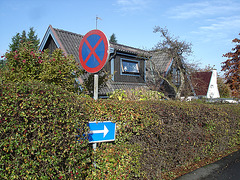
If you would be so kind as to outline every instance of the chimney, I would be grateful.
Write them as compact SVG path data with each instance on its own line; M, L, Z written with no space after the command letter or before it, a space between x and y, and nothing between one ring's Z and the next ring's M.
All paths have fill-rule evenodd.
M218 98L220 97L218 88L217 83L217 70L215 69L212 70L212 75L210 81L208 90L207 94L207 98Z

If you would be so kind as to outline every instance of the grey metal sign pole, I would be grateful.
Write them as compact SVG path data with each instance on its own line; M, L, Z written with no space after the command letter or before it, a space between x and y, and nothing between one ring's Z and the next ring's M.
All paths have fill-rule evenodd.
M94 74L94 100L97 100L98 98L98 74ZM97 143L93 143L93 150L96 151L97 145ZM95 158L94 156L94 160L93 164L94 162L94 166L96 169L96 165ZM95 120L96 122L96 119Z
M98 74L94 74L94 99L97 100L98 98Z

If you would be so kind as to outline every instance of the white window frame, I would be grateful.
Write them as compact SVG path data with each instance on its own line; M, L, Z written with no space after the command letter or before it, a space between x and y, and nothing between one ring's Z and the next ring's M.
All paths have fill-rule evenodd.
M120 65L120 69L121 75L137 76L140 76L140 61L134 60L129 59L121 58ZM126 68L125 66L124 68L124 63L131 63L135 65L136 65L136 71L130 71L132 70L128 71Z

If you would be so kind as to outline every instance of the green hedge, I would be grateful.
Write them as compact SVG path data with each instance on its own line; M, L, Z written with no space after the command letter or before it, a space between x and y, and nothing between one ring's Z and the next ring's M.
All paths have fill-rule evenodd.
M137 101L95 100L67 92L55 86L33 82L27 83L3 84L0 90L0 124L0 149L1 153L0 166L0 178L5 179L109 179L160 179L163 175L177 167L187 165L230 149L240 144L240 105L217 105L170 101ZM93 152L91 144L81 135L88 130L86 123L93 120L103 121L110 120L117 123L117 130L116 141L108 143L98 143L97 151ZM96 164L96 169L93 165L94 160ZM77 140L76 135L80 135Z
M0 121L1 125L0 130L0 151L1 155L0 164L0 179L37 179L62 178L67 179L73 176L85 178L88 164L89 165L91 154L91 150L88 146L88 142L80 143L76 140L76 135L78 130L77 126L80 126L82 131L86 128L86 124L83 118L83 112L81 106L76 99L76 95L63 90L54 86L46 85L39 83L27 83L4 84L1 88L0 96Z

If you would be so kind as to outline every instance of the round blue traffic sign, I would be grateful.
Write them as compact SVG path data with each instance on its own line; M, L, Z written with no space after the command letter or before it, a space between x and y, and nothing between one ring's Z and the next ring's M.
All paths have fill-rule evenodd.
M83 38L80 43L79 50L79 59L82 66L86 71L91 73L95 73L101 70L107 62L109 54L109 44L108 40L105 35L102 31L95 29L97 30L92 30L87 33Z

